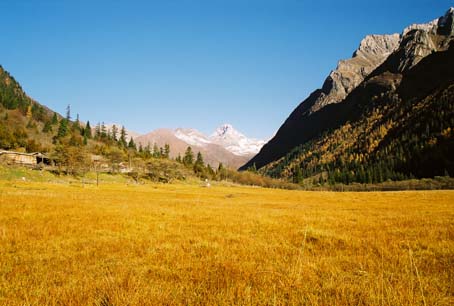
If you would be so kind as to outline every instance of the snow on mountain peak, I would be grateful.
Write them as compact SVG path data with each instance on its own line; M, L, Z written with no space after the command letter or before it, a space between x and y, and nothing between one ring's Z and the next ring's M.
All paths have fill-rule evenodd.
M220 136L224 135L228 133L231 133L232 131L237 132L233 127L231 124L228 124L226 123L217 128L215 131L212 135L213 136L215 135Z
M220 138L218 137L227 138L240 138L244 137L246 138L247 137L235 129L233 127L231 124L224 124L220 126L210 135L210 138Z
M216 144L221 146L232 153L239 156L248 156L257 154L266 142L264 140L250 139L238 131L230 124L223 124L216 129L209 137L194 129L189 129L179 128L174 131L174 135L181 140L189 144L190 145L202 147L212 144Z
M212 142L205 135L198 131L194 129L189 129L179 128L175 130L175 134L174 135L181 140L189 144L189 145L200 146L205 146Z
M214 143L218 144L222 146L231 152L236 155L242 156L247 155L253 155L257 154L266 141L254 139L250 139L238 131L234 129L232 125L228 124L224 124L216 129L214 133L210 135L209 139Z

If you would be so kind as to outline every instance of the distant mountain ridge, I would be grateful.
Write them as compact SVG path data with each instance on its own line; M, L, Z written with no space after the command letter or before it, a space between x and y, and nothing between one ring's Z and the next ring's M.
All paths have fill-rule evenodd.
M266 141L253 139L247 137L235 129L229 124L223 124L215 130L212 134L208 136L193 128L162 129L158 129L151 132L134 138L134 141L145 146L149 144L152 146L156 143L159 147L169 143L171 150L171 157L176 157L178 154L183 155L185 150L189 145L195 152L199 151L203 154L205 161L209 163L213 166L217 166L220 163L235 168L239 167L255 155L260 149Z
M240 169L246 169L253 165L272 176L281 177L309 177L314 176L325 179L334 173L343 173L344 178L353 175L357 181L365 181L360 177L368 171L374 171L374 182L387 177L392 179L415 176L420 177L449 174L454 176L452 141L449 135L454 123L450 118L454 118L451 86L454 82L453 44L454 36L454 9L450 8L445 15L429 23L409 26L400 34L367 36L354 53L352 59L341 61L336 69L330 73L321 89L316 90L293 111L274 136L261 150L258 154ZM418 168L415 158L425 159L426 166ZM420 130L421 125L427 126L424 131ZM414 122L414 127L407 123ZM417 115L421 117L418 123Z

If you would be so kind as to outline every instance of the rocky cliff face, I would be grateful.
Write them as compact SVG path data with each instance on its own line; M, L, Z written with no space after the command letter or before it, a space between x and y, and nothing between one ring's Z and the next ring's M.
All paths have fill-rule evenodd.
M262 149L259 153L240 169L246 169L254 164L259 168L280 158L297 146L303 144L313 137L333 127L338 119L334 113L327 112L319 113L330 105L341 104L345 101L354 99L354 92L361 84L366 85L372 80L385 80L392 79L393 88L398 87L402 75L408 72L422 60L433 53L448 50L454 38L454 9L450 8L445 15L429 23L412 25L403 30L402 35L397 34L387 35L372 35L365 37L351 59L340 61L337 68L331 72L325 81L322 88L316 90L293 111L275 135ZM373 81L377 86L368 86L371 96L380 90L377 82ZM341 107L338 111L343 112L352 111ZM348 117L347 112L341 115ZM364 92L363 97L367 96Z
M449 47L454 35L454 8L450 8L445 15L428 23L422 24L413 24L404 29L401 35L397 34L385 35L368 35L361 42L359 47L354 53L351 59L343 60L339 61L337 68L331 72L325 81L320 93L318 97L310 105L306 105L307 111L302 114L308 115L319 110L328 104L340 102L355 88L393 53L399 56L400 63L396 72L403 72L415 66L422 59L434 52L446 51Z
M329 104L341 101L356 87L364 80L364 78L380 65L390 54L396 50L399 44L400 38L399 34L394 34L390 35L368 35L362 40L359 47L354 53L352 59L343 60L339 61L337 68L331 72L325 81L320 94L308 111L309 114L317 111Z
M433 21L426 24L414 24L404 29L398 51L394 56L400 57L399 58L398 72L403 72L410 69L420 62L422 59L435 52L446 51L449 47L450 42L452 41L454 32L453 21L454 9L452 8L447 11L445 15Z

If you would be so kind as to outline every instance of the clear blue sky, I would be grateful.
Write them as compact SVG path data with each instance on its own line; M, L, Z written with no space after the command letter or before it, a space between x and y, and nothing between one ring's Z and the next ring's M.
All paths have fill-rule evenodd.
M0 10L2 14L2 30L0 54L0 64L20 82L28 94L40 102L61 113L65 112L66 105L71 104L72 114L79 113L82 120L123 123L126 127L144 133L160 127L192 127L208 133L221 123L228 122L249 136L264 138L274 133L289 114L309 93L320 86L327 75L340 59L350 57L364 35L400 32L408 24L427 22L443 14L454 2L439 0L324 1L288 0L218 0L108 1L23 0L15 1L0 0Z

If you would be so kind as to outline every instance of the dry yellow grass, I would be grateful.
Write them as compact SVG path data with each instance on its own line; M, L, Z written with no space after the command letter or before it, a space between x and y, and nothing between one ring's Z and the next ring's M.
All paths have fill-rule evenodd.
M254 188L216 186L208 189L193 185L156 185L136 186L114 185L77 187L53 184L0 182L0 305L280 305L454 305L454 191L372 193L341 193L288 191Z

